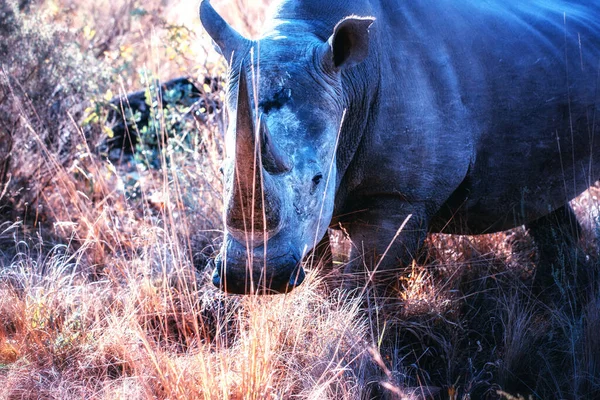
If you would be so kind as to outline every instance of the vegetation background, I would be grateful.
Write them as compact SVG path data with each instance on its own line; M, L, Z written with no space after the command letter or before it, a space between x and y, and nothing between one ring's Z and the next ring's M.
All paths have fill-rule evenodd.
M585 230L576 259L589 278L586 286L577 286L562 277L574 259L565 254L554 274L558 291L552 298L532 296L530 286L538 256L523 227L500 234L473 237L432 235L418 263L400 277L402 289L386 308L336 288L334 275L312 273L301 287L287 295L264 297L226 296L211 286L205 264L219 246L221 222L222 103L226 68L199 26L196 1L140 0L0 0L0 399L305 399L418 398L481 399L485 398L600 399L600 256L599 186L594 186L573 202ZM250 36L259 28L269 2L214 0L214 6L239 30ZM123 114L137 142L130 151L114 145L117 129L123 129ZM157 81L186 76L199 90L192 95L190 85L162 91ZM141 90L146 116L128 110L125 94ZM336 266L343 268L345 249L352 244L337 235Z

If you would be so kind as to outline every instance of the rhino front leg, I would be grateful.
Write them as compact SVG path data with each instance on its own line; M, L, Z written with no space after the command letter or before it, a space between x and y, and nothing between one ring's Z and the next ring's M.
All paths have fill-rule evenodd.
M399 274L409 266L421 247L426 236L428 219L424 209L405 203L387 200L379 200L357 216L350 222L344 225L352 241L352 245L349 263L345 269L345 283L348 288L355 288L364 285L372 285L377 288L377 292L386 292L398 283Z

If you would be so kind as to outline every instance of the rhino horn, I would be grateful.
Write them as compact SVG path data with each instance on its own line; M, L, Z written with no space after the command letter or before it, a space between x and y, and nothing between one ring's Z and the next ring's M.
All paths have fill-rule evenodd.
M248 161L249 159L254 164L256 150L256 146L253 116L250 99L250 94L248 90L248 84L246 70L244 62L240 69L238 87L236 123L236 163L240 160Z
M232 55L246 47L250 42L229 25L214 9L208 0L202 0L200 4L200 19L204 28L208 33L219 48L219 49L228 62L230 62Z
M270 173L275 174L279 174L291 171L291 164L288 158L280 150L273 141L265 119L265 118L261 116L260 121L260 132L261 144L262 166Z
M244 65L242 65L239 76L236 125L235 168L233 184L234 188L230 206L227 212L227 224L232 227L245 232L252 230L258 234L273 234L278 228L280 221L280 198L277 193L273 179L262 165L257 138L255 132L247 79Z

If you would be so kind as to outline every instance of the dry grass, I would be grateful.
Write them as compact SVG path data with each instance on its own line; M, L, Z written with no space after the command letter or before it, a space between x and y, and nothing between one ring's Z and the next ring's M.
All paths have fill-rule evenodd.
M358 303L344 298L324 298L319 293L319 282L312 281L292 296L263 298L228 298L204 285L197 289L187 286L179 287L158 278L139 277L118 285L106 280L91 282L81 279L61 256L52 256L48 261L48 273L40 277L34 264L22 265L18 273L19 285L3 285L0 309L3 325L0 335L0 361L3 371L0 380L5 391L1 398L120 398L132 396L139 399L154 398L279 398L293 393L308 398L348 398L359 390L350 364L363 356L365 327L358 315ZM174 273L183 280L184 271Z
M1 133L9 132L18 149L8 159L0 142L0 207L0 399L175 399L285 399L429 398L436 395L445 398L594 398L600 396L600 312L600 263L596 246L600 189L593 188L577 200L576 208L589 234L582 242L587 251L592 286L588 288L563 287L559 299L544 302L531 295L529 286L537 258L533 245L523 228L506 233L476 237L430 236L426 252L398 282L403 289L384 307L335 288L314 273L291 294L267 297L228 296L213 288L203 265L219 244L221 224L221 124L218 116L210 115L205 123L194 122L198 138L188 141L163 129L158 132L160 168L153 169L136 162L114 165L99 155L96 147L104 133L101 111L90 123L91 98L98 104L109 93L137 89L138 73L166 78L187 74L196 77L221 75L224 68L181 22L171 3L123 1L94 3L61 0L47 2L23 16L29 35L43 34L41 43L51 43L62 35L73 35L84 57L58 69L82 75L91 66L119 77L66 91L64 106L57 111L44 93L35 99L30 96L36 86L51 94L64 85L57 75L38 71L58 66L41 63L31 54L9 72L3 59L0 80ZM69 138L69 146L47 139L57 132ZM58 119L59 125L45 126L45 121ZM23 83L31 71L35 71L32 82ZM52 22L62 34L48 27ZM57 44L56 55L65 49ZM168 146L173 141L187 145Z

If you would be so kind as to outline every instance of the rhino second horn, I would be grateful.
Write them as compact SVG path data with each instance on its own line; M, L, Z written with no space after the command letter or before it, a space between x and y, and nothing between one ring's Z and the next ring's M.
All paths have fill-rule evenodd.
M245 38L229 25L214 9L208 0L202 0L199 9L201 23L213 40L216 43L227 62L230 62L233 53L238 52L247 47L250 41Z
M236 125L235 168L233 183L234 190L227 211L227 225L240 231L275 234L280 224L281 203L273 179L261 164L257 147L245 66L242 65L239 76Z
M265 170L272 174L279 174L291 171L291 163L287 157L277 147L272 138L264 117L261 116L260 121L261 154L262 158L262 163Z

